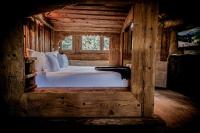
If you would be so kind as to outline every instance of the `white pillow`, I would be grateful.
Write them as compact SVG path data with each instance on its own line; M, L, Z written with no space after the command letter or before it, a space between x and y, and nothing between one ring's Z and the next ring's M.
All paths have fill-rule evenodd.
M35 62L35 70L38 72L40 72L44 70L45 68L46 70L46 58L44 53L42 52L32 51L31 56L32 57L36 57L37 59Z
M46 54L47 62L47 70L51 72L61 71L60 70L60 68L58 60L56 55L52 53L46 53L45 56Z
M56 55L60 53L56 50L57 51L47 52L44 54L52 54L56 56L58 56Z
M67 56L64 54L59 54L58 52L57 56L60 67L61 68L67 68L69 64Z

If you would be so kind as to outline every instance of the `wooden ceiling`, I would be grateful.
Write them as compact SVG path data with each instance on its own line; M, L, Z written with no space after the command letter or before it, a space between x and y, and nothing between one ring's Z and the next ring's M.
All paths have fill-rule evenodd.
M43 14L46 20L53 26L56 31L78 32L91 32L116 33L120 33L121 30L123 26L125 20L132 5L132 1L127 0L121 1L112 1L112 0L107 2L105 1L87 1L83 3L77 3L73 5L69 5L57 10L47 12Z

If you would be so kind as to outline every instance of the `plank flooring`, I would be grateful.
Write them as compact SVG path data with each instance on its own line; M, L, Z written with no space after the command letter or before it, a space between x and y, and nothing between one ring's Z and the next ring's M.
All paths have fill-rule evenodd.
M157 89L155 92L154 100L155 100L154 110L154 114L158 115L158 116L166 122L167 130L168 131L186 131L192 129L197 129L190 132L200 132L200 110L199 105L195 103L188 97L176 92L169 90L164 90Z

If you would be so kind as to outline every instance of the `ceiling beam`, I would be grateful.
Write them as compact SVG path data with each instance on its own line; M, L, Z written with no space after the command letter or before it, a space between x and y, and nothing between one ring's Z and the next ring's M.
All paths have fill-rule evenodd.
M104 25L95 24L85 23L62 23L58 22L56 23L55 21L54 26L55 28L59 26L68 27L96 27L103 28L101 27L106 28L106 27L109 28L122 28L122 25L112 25L108 24Z
M76 19L62 18L64 19L60 18L56 18L58 19L51 19L52 24L53 23L57 22L64 23L84 23L93 24L104 25L108 25L106 24L111 25L123 25L124 21L120 21L106 20L100 20L96 21L98 20L86 19L88 18L84 19Z
M124 12L128 12L129 11L129 7L121 7L123 6L115 7L109 7L98 5L100 6L96 5L93 5L89 6L66 6L63 8L61 9L66 9L70 10L68 9L75 10L89 10L104 11L113 11Z
M73 14L57 13L51 12L49 13L45 13L45 17L52 19L60 18L64 18L79 19L86 19L84 18L91 19L106 20L121 20L123 21L127 18L124 16L112 16L98 15L99 16L95 15L87 15L77 14Z
M57 13L72 14L76 14L91 15L97 15L112 16L127 16L127 13L126 12L112 11L105 11L107 10L103 11L89 10L74 10L68 9L64 9L62 10L54 10L53 13Z
M54 31L60 31L75 32L100 32L115 33L120 33L121 29L122 28L105 28L91 27L66 27L60 26L62 27L56 27L56 30Z

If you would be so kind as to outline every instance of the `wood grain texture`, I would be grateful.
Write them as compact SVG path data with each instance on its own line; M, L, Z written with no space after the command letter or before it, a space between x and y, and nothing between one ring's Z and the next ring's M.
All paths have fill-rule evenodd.
M153 106L154 102L153 95L155 84L155 54L158 25L158 9L156 1L140 0L135 4L134 13L134 19L135 25L134 23L133 40L133 51L132 65L134 69L133 68L132 75L132 90L136 97L142 104L142 112L143 116L150 117L152 116L153 112Z
M49 117L133 117L137 117L141 116L141 106L132 94L131 92L119 91L69 91L66 93L59 93L53 92L47 93L49 92L40 93L42 92L36 93L38 92L32 93L27 93L23 94L21 101L22 109L22 116L26 116Z
M43 24L43 23L36 19L32 17L31 18L27 18L24 24L24 44L25 48L33 49L34 50L38 51L47 52L51 51L51 34L52 30ZM25 53L25 56L28 56L28 53Z
M133 5L129 11L128 16L127 16L122 29L122 33L130 24L130 23L134 21L133 18L134 20L134 7Z
M0 51L1 55L0 60L0 88L0 95L1 103L6 101L6 106L2 106L2 110L5 110L7 106L8 108L12 109L5 113L7 113L11 115L13 115L17 109L17 106L21 96L23 94L24 88L24 62L23 33L23 29L22 20L18 20L18 21L13 20L10 22L4 23L4 25L1 32L5 34L4 38L1 38L0 41L1 45L0 46Z
M100 32L105 33L103 32L110 33L120 33L121 30L123 26L124 21L128 13L131 4L129 4L125 2L119 2L124 4L116 6L108 6L100 4L101 5L97 4L99 2L95 1L98 2L94 5L93 3L90 7L90 3L89 5L81 5L65 6L64 8L44 13L44 15L53 25L56 31L66 31L71 32L69 31L82 32L82 31L89 32Z
M109 48L109 64L113 66L119 66L120 64L120 58L121 54L120 45L120 34L116 35L113 35L112 38Z

